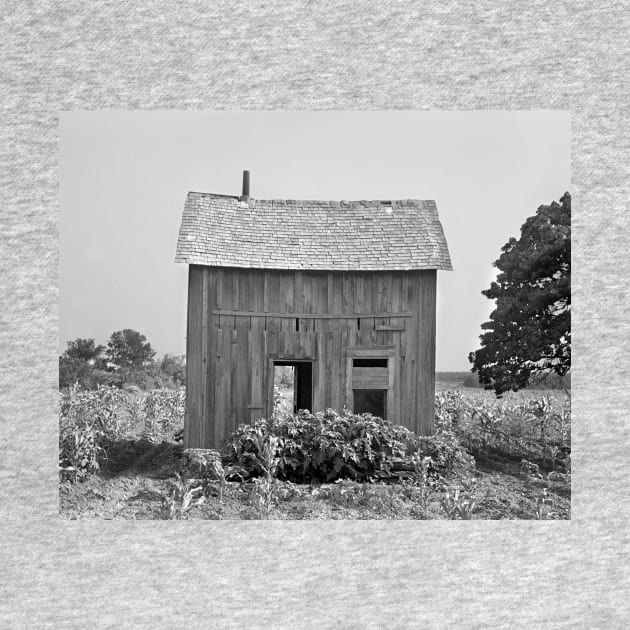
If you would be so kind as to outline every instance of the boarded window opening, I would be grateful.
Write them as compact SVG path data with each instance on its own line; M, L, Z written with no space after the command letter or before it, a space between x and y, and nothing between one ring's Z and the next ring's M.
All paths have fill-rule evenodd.
M312 362L306 361L286 361L281 360L273 362L274 401L273 412L297 413L300 409L312 410L312 395L313 391L312 380Z
M390 406L392 405L394 363L391 359L393 355L391 349L382 347L378 348L359 347L348 349L348 373L347 394L353 410L356 414L367 413L386 419L388 414L388 397Z
M386 419L387 413L387 390L378 390L357 389L353 390L354 402L354 413L359 414L368 413L381 418Z

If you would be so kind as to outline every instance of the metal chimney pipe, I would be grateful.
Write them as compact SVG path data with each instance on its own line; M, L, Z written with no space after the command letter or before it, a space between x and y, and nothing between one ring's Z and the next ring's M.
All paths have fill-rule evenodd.
M249 193L250 185L249 187L250 181L250 173L248 170L244 170L243 175L242 194L240 198L241 201L249 201L250 197Z

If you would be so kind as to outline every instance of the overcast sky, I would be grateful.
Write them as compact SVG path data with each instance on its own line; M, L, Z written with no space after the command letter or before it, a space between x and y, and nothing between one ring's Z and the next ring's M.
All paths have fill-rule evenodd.
M469 370L468 353L479 347L480 324L488 319L494 303L480 294L497 275L492 264L509 238L518 237L521 224L538 209L570 190L570 125L568 112L69 112L60 114L60 352L71 338L93 338L104 345L113 331L132 328L144 334L158 353L185 354L187 265L173 263L181 215L188 190L240 195L243 169L251 170L251 197L334 200L411 198L436 200L455 271L438 271L437 340L437 371Z

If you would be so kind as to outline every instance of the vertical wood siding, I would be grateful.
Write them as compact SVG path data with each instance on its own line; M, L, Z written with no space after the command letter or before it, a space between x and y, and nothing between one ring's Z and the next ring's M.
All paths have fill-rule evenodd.
M189 272L187 343L187 389L185 443L187 447L219 447L238 424L266 416L271 412L273 401L272 365L274 359L313 361L313 410L352 408L352 360L348 355L348 348L391 347L387 417L417 432L427 434L433 430L436 271L387 272L312 272L215 268L190 265ZM329 315L325 318L299 317L312 314ZM358 315L339 319L333 315ZM397 318L394 313L412 313Z

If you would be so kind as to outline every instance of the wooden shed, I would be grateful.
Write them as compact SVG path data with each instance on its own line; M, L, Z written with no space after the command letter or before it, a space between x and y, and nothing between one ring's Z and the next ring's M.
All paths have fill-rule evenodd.
M218 448L238 424L269 416L273 411L274 371L281 366L293 366L295 406L316 412L328 408L367 411L399 423L422 435L433 432L434 416L436 291L437 270L451 270L449 252L434 200L332 201L262 200L249 197L249 174L245 172L242 196L192 192L187 195L177 247L176 261L189 264L187 335L187 390L184 447Z

